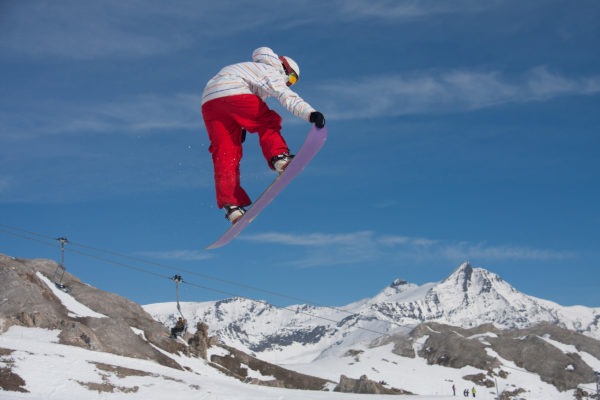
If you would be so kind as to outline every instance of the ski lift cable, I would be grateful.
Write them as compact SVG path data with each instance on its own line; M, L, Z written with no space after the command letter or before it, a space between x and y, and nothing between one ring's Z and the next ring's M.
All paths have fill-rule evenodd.
M29 237L3 229L0 228L0 232L13 236L28 240L51 247L52 247L60 249L60 245L57 245L53 243L49 243L41 240ZM5 227L4 225L0 224L0 227ZM55 241L55 238L51 240Z
M106 254L159 267L165 269L183 272L187 274L198 276L207 279L213 280L230 285L241 287L255 291L295 301L333 310L351 315L356 313L338 307L326 305L310 300L256 287L242 283L224 279L206 274L184 269L182 268L155 262L145 259L126 255L109 250L102 249L83 244L75 243L69 241L69 245L83 248L97 252ZM48 236L1 224L0 227L4 227L32 235L48 239L57 240ZM391 320L390 323L395 323ZM399 327L401 325L396 323ZM71 248L69 251L73 251Z
M283 306L278 306L270 303L264 300L253 299L245 296L241 296L238 294L217 289L182 280L180 283L205 290L240 298L260 303L277 308L297 313L298 310ZM163 275L137 267L135 267L125 264L86 253L75 250L70 250L77 254L90 257L98 260L134 270L165 279L172 280L174 279L171 277L166 277ZM301 313L319 319L338 324L340 321L320 316L303 311L298 311ZM358 329L382 335L390 335L389 333L381 332L367 328L357 327Z
M216 281L230 285L244 288L259 292L300 302L307 303L321 307L327 308L346 313L352 315L352 312L337 307L324 305L314 301L302 298L292 296L266 289L261 288L238 282L221 278L207 274L189 270L179 267L164 264L137 257L129 256L114 252L76 243L71 243L72 245L89 249L94 251L106 253L115 256L156 266L165 269L183 272L200 277Z
M237 294L232 292L217 289L187 281L182 280L181 283L197 288L221 294L240 298L264 304L265 305L292 312L307 315L314 318L337 324L341 322L333 319L313 314L309 312L292 308L285 306L279 306L268 302L264 300L255 299ZM146 269L129 265L92 254L80 251L70 248L69 251L73 253L125 268L157 277L162 279L173 280L173 277L168 277ZM16 234L0 229L0 232L7 233L21 238L38 242L54 247L60 248L60 246L53 245L36 239L27 237L23 235ZM392 334L371 329L362 327L356 327L357 329L377 334L383 336L392 336ZM392 324L398 324L391 321L381 321Z
M240 287L275 296L305 303L315 306L340 312L350 316L356 315L356 313L338 307L321 304L317 302L280 293L273 291L255 287L245 284L216 277L206 274L196 272L177 267L170 266L140 258L121 254L110 250L106 250L82 244L74 243L69 241L70 247L65 250L84 255L72 247L74 246L81 247L89 250L114 256L155 266L166 269L184 272L193 275L231 285ZM49 236L1 224L0 227L4 227L47 239L58 240ZM400 327L406 326L394 320L388 319L384 320L377 318L379 320L386 323ZM224 294L231 294L228 292L218 292ZM237 297L244 297L235 294L233 295Z

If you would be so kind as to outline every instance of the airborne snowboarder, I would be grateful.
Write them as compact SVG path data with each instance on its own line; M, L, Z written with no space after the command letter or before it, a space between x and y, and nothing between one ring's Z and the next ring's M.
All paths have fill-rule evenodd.
M321 128L325 126L325 119L322 113L317 111L289 88L299 80L300 72L297 62L286 56L279 56L268 47L261 47L253 51L252 62L243 62L224 67L207 84L203 94L202 105L202 113L211 144L209 148L213 161L217 202L218 208L225 208L227 219L234 223L246 213L245 207L251 205L251 200L240 184L240 163L242 156L242 145L246 132L258 133L260 145L264 156L270 168L281 174L293 158L286 143L281 134L281 117L267 106L264 100L269 97L275 97L293 114Z

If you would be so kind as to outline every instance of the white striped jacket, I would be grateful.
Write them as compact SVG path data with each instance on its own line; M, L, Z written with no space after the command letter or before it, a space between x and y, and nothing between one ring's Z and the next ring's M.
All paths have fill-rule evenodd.
M287 77L277 54L267 47L260 47L254 51L252 56L253 62L243 62L222 68L217 75L210 79L203 93L202 104L217 98L242 94L255 94L263 100L269 97L276 97L285 108L295 115L308 121L311 112L316 111L312 107L286 85Z

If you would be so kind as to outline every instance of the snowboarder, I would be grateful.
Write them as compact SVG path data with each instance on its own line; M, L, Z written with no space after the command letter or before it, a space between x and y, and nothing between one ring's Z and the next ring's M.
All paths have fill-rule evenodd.
M181 317L179 317L177 322L175 326L171 329L171 338L174 339L184 331L186 325L186 321Z
M245 207L251 204L251 200L240 184L240 163L242 156L242 145L246 132L258 133L260 148L270 168L281 174L293 158L286 143L281 134L281 117L267 106L264 100L269 97L276 97L289 112L321 128L325 126L325 119L323 114L317 111L289 88L299 80L300 72L297 62L286 56L279 57L271 48L261 47L253 51L252 62L242 62L225 67L209 80L203 93L202 104L202 113L211 144L209 148L213 161L217 203L219 208L225 208L227 219L234 224L245 212Z
M453 396L456 396L456 387L453 383L452 388L453 392Z
M476 396L476 391L475 387L472 388L472 393L474 399Z

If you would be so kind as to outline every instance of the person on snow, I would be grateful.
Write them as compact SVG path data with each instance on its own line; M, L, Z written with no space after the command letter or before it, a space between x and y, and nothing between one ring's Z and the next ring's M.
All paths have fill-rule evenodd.
M186 321L181 317L179 317L177 322L175 326L171 329L171 338L176 338L176 336L180 334L184 331L186 323Z
M267 106L264 100L269 97L276 97L284 107L293 114L321 128L325 126L325 119L322 113L317 111L289 88L299 80L300 70L296 62L287 56L279 56L269 47L261 47L253 51L252 62L243 62L224 67L207 83L202 100L202 113L210 141L209 151L212 155L217 203L219 208L225 208L226 218L234 224L245 212L244 207L251 205L251 200L240 184L240 163L242 156L242 145L246 132L258 133L261 150L270 168L281 174L293 158L281 133L281 117Z

